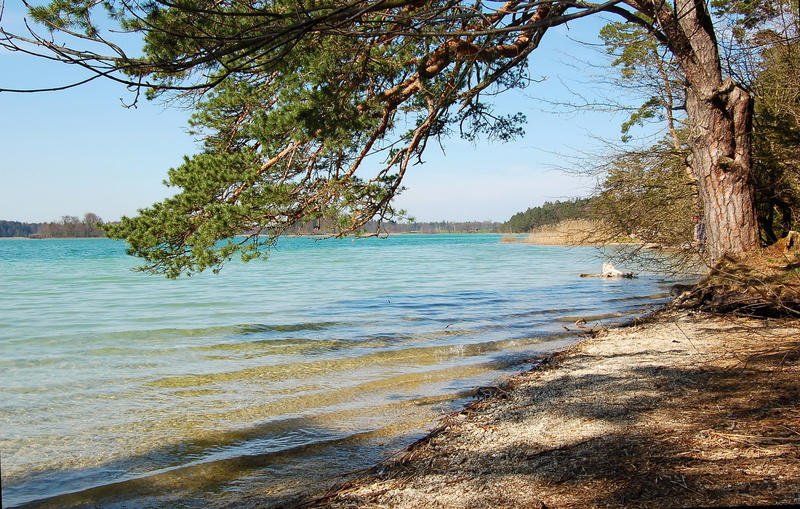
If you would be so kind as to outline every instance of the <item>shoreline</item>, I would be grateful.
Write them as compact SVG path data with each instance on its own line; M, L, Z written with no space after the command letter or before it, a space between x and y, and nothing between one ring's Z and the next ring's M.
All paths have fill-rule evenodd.
M527 233L505 234L500 242L507 243L542 245L582 246L605 245L607 240L597 235L598 223L592 220L578 219L569 219L539 227Z
M633 320L630 324L608 329L565 350L547 356L530 370L514 376L498 386L484 389L486 396L443 418L431 433L395 456L307 504L314 507L546 507L747 505L800 503L800 365L800 319L760 319L727 317L667 309ZM257 497L243 502L252 507L259 505Z

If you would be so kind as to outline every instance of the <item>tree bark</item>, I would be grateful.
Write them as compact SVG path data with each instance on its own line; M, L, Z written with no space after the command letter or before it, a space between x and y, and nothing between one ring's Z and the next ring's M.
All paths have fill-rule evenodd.
M718 46L712 20L703 0L676 0L673 7L659 0L632 0L631 5L655 20L667 44L680 63L687 81L686 108L690 133L690 152L689 165L697 181L699 193L703 205L708 254L713 262L727 253L736 254L749 251L759 246L758 222L755 208L751 158L751 147L753 102L749 93L729 79L723 81Z
M691 167L697 179L699 193L703 204L706 229L708 253L713 262L727 253L735 254L749 251L759 246L758 226L754 198L751 163L752 100L747 91L727 80L716 90L701 96L691 91L687 96L687 112L690 122Z

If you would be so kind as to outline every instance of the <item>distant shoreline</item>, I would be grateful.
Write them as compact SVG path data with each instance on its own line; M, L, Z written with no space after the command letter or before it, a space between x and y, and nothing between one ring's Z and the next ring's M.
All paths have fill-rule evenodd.
M583 219L570 219L553 224L541 226L528 233L510 234L505 234L501 242L543 245L581 246L592 245L600 245L606 243L598 233L599 223L595 221Z
M5 239L28 240L36 241L45 240L77 240L100 239L105 239L109 238L104 236L100 237L36 237L28 236L26 237L17 236L13 237L0 237L0 239Z
M646 249L670 250L675 248L653 243L644 243L633 238L622 238L611 241L602 235L602 227L598 221L582 219L570 219L561 222L540 227L528 233L504 233L501 243L513 243L539 245L572 246L602 246L639 245Z
M378 235L372 234L361 236L351 236L354 238L365 238L371 236L399 236L422 235L506 235L498 232L472 231L456 231L454 232L398 232L382 233ZM79 240L102 239L110 239L106 236L98 237L35 237L29 236L25 237L19 236L11 237L0 237L0 239L31 240ZM328 238L333 234L319 233L310 234L302 233L283 234L282 237L291 237ZM244 234L237 236L239 237L244 236Z

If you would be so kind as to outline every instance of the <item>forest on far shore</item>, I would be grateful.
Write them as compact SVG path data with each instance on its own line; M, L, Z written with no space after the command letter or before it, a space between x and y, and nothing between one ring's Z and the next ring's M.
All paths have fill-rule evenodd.
M106 236L102 228L105 223L101 217L92 213L86 213L82 219L76 216L63 216L60 220L43 223L31 223L15 221L0 220L0 237L53 238L97 238ZM448 233L492 233L498 231L500 223L488 221L455 221L421 222L412 221L408 222L385 222L381 227L381 232L390 234L407 233L431 234ZM316 219L311 221L300 222L289 228L285 233L289 235L325 235L333 231L329 221ZM371 221L365 225L364 232L371 235L377 231L377 221Z
M105 237L105 232L100 228L104 222L101 217L93 213L86 213L82 218L75 216L64 216L58 221L39 223L31 223L15 221L0 220L0 237L58 238L90 237L94 238Z
M381 232L390 234L407 233L432 234L447 233L525 233L545 225L555 224L567 219L587 218L592 216L593 198L574 198L569 200L548 202L515 214L507 221L503 223L488 221L433 221L421 222L412 220L405 222L385 221L381 226ZM101 217L93 213L87 213L81 218L74 216L64 216L57 221L38 223L0 220L0 237L59 238L90 237L106 237L102 227L105 223ZM329 234L333 229L331 222L325 219L315 219L308 221L299 222L288 229L285 233L291 235L300 235ZM377 232L378 221L369 221L364 228L365 233L370 234Z
M583 219L592 217L593 198L575 198L564 201L546 202L543 205L529 208L525 211L516 213L497 230L504 233L526 233L542 226L556 224L567 219Z

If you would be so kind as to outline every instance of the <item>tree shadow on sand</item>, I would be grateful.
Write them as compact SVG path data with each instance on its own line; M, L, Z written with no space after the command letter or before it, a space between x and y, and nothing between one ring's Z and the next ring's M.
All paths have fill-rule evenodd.
M330 496L314 501L312 505L333 507L408 506L495 507L632 506L675 507L721 505L752 505L800 503L800 334L771 338L771 324L752 321L726 332L724 357L696 355L696 362L674 366L657 363L658 357L678 353L666 347L660 352L637 351L608 355L590 355L579 352L563 356L567 370L558 370L561 360L552 363L551 376L538 383L541 372L526 373L493 390L493 395L442 420L442 426L394 461L372 470L367 477L345 484ZM523 434L524 423L545 415L557 414L559 422L586 426L587 431L561 436L558 429L539 429L538 433ZM604 372L604 366L626 357L625 369ZM680 335L672 343L683 341Z

